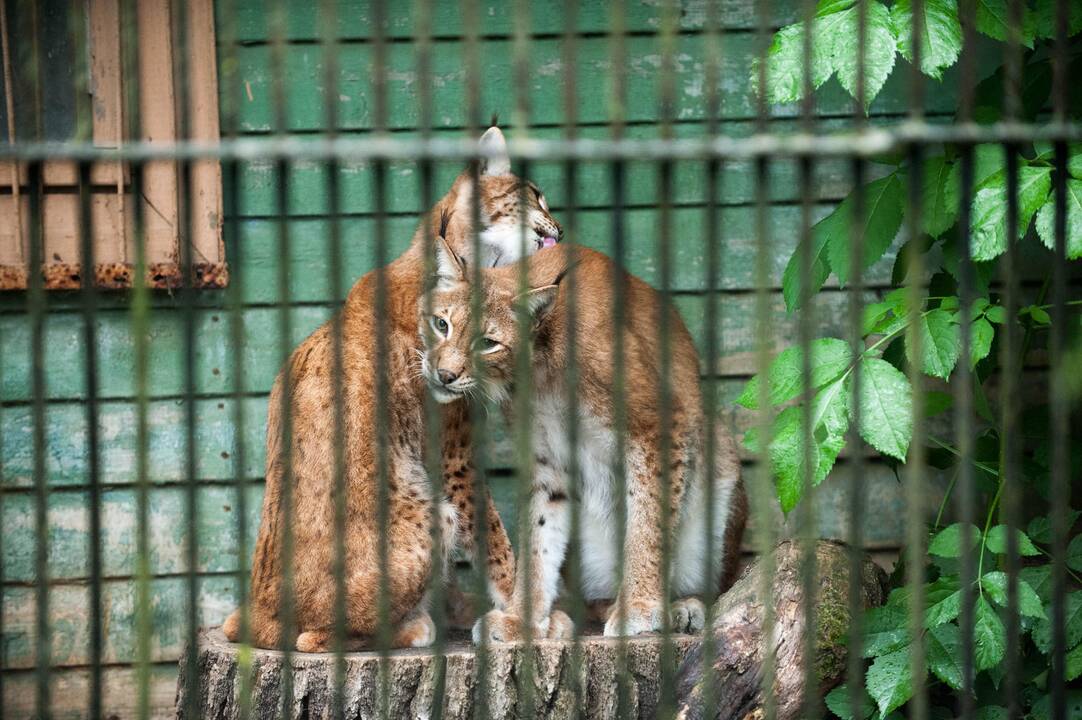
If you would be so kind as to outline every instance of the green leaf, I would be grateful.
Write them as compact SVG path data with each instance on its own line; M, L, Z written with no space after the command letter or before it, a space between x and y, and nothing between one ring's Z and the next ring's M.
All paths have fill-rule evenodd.
M1067 653L1065 660L1065 680L1069 682L1074 680L1082 674L1082 644Z
M928 159L924 164L922 188L922 225L925 232L936 238L955 224L959 208L959 188L956 182L950 181L955 177L952 172L952 165L942 155ZM895 6L895 10L901 6L901 2Z
M863 216L857 226L855 242L861 243L863 251L863 268L869 267L880 259L892 243L900 228L904 209L904 189L902 181L896 172L865 185L863 201ZM839 223L828 228L830 234L827 240L827 255L830 267L843 285L850 279L850 250L853 210L853 196L851 195L838 207Z
M1074 260L1082 256L1082 180L1071 178L1066 181L1066 251L1068 259ZM1055 246L1054 223L1055 201L1053 192L1037 214L1036 226L1038 234L1047 247L1054 250Z
M954 323L954 314L940 308L920 314L915 320L921 349L921 367L923 372L931 376L947 379L957 362L961 348L961 340L958 326ZM911 363L917 364L907 337L906 354Z
M1082 179L1082 145L1078 145L1072 144L1070 149L1078 151L1069 156L1067 168L1070 175L1076 178ZM1076 4L1074 8L1079 9L1082 16L1082 4Z
M962 47L962 34L957 5L954 0L923 0L923 16L920 20L921 69L925 74L937 79L941 78L943 70L956 62ZM891 14L898 40L898 49L906 59L912 62L912 12L910 0L899 0L892 8Z
M1076 535L1069 544L1067 550L1066 564L1073 570L1082 572L1082 535Z
M978 31L994 39L1006 42L1010 39L1011 16L1008 10L1008 0L976 0L976 26ZM1033 26L1034 17L1023 4L1023 27L1020 33L1021 43L1028 47L1032 47L1034 30Z
M869 609L865 615L865 624L863 642L863 653L866 658L884 655L907 646L910 642L910 635L908 627L908 612L905 605L887 605Z
M833 467L838 455L845 444L849 421L848 411L849 403L848 381L839 379L825 387L816 395L812 407L813 438L818 447L818 462L813 482L816 486L822 482Z
M805 482L804 429L804 408L797 406L787 408L779 414L772 429L772 439L769 453L781 509L788 514L802 498ZM845 434L848 427L848 393L845 382L839 379L820 390L810 406L813 440L808 456L815 471L812 475L812 483L818 485L828 474L845 442ZM758 449L757 433L750 432L752 449ZM749 444L746 436L744 444Z
M925 651L929 670L944 683L957 690L962 688L963 670L960 650L961 646L959 627L951 623L947 623L930 628L926 635Z
M981 317L974 321L970 327L971 331L970 350L970 363L971 367L975 367L977 363L989 354L994 336L994 329L987 319Z
M1046 604L1051 601L1051 566L1047 565L1025 567L1021 569L1019 575L1024 580L1031 586L1042 600Z
M1037 3L1034 9L1034 23L1036 38L1054 38L1056 34L1056 9L1057 3L1052 0L1046 0ZM1068 36L1074 35L1082 31L1082 3L1074 2L1067 2L1068 14Z
M975 715L975 720L1009 720L1009 715L1007 709L999 706L985 706L976 710Z
M913 692L909 664L910 647L906 647L876 658L868 670L866 676L867 690L877 704L881 717L886 715L906 702L911 697Z
M1033 541L1044 544L1051 544L1053 540L1051 518L1047 516L1039 516L1032 519L1027 528L1027 533ZM1073 527L1081 513L1078 510L1068 509L1067 514L1067 528Z
M987 547L991 552L999 554L1007 554L1007 533L1008 529L1006 525L997 525L989 530L986 540ZM1041 554L1028 537L1020 530L1016 529L1018 548L1018 552L1024 556L1036 556Z
M1006 319L1004 307L1000 305L995 305L988 308L985 313L985 317L992 322L998 324L1003 324Z
M980 533L977 527L971 524L955 523L937 533L929 543L928 552L934 555L953 558L960 557L963 551L963 539L969 536L965 543L967 549L973 549L980 540Z
M951 593L944 598L936 602L929 604L925 617L925 627L931 628L951 621L958 617L961 608L962 592L959 590Z
M1004 657L1006 646L1006 632L1002 622L994 609L983 596L977 596L975 608L975 616L974 639L975 643L974 654L975 666L977 670L986 670L1000 663Z
M972 205L972 225L971 240L972 256L975 261L986 261L996 258L1006 250L1008 239L1006 225L1008 194L1005 172L998 172L986 179L975 193ZM1024 235L1034 214L1047 196L1051 185L1050 168L1023 166L1018 169L1017 187L1018 219L1017 236Z
M862 395L859 399L862 421L860 431L863 438L879 451L904 462L911 438L912 422L912 401L909 382L903 374L887 361L876 358L866 358L861 363L862 381L860 385Z
M843 720L865 720L871 716L875 709L866 693L862 692L861 705L855 719L850 700L850 689L844 684L829 692L825 698L825 704L835 715Z
M766 61L767 99L774 103L784 103L795 102L803 96L805 63L804 62L804 40L805 30L802 22L779 29L774 35L772 44L768 51ZM828 53L823 53L813 40L812 64L809 69L812 88L818 88L829 78L832 71ZM759 92L759 62L754 62L752 70L752 87Z
M995 571L985 574L981 580L981 589L999 605L1006 608L1008 604L1008 576L1003 571ZM1034 589L1025 580L1018 578L1018 590L1019 610L1020 614L1031 617L1042 618L1046 617L1041 600Z
M813 226L810 237L813 244L809 274L810 294L818 291L826 280L830 272L826 251L828 240L834 235L848 233L848 215L842 217L840 206ZM803 299L801 291L801 249L798 247L791 256L783 273L782 284L783 294L788 312L792 312L800 307Z
M802 469L804 465L803 440L803 407L788 407L778 415L772 430L772 439L769 451L772 469L775 477L776 493L783 512L788 513L795 507L803 494L804 484ZM814 466L818 465L817 451L814 445L811 449L811 460Z
M1067 648L1072 648L1082 640L1082 591L1076 591L1068 594L1066 598L1065 619L1064 629ZM1052 647L1051 608L1047 607L1046 611L1048 619L1038 621L1032 633L1032 637L1037 648L1046 655L1051 652Z
M803 352L801 346L793 346L781 352L772 362L767 371L768 380L768 397L771 405L781 404L800 396L803 390ZM849 342L834 338L821 338L813 341L810 346L811 378L813 389L819 388L833 380L847 370L852 361ZM758 409L760 375L756 375L748 382L737 401L743 408Z
M885 6L873 0L866 3L865 31L866 35L865 54L863 60L865 96L865 107L869 106L881 89L894 66L897 42L890 12ZM840 83L850 95L856 99L861 60L857 55L858 49L856 40L859 34L859 10L854 7L830 16L816 19L816 43L825 42L828 38L832 41L831 50L831 63Z

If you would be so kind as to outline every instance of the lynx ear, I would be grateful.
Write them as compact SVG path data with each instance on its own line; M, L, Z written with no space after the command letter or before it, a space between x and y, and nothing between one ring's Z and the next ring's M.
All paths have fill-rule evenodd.
M481 163L481 170L484 175L496 176L510 174L511 166L506 140L501 130L497 126L492 126L482 135L479 141L480 148L485 155Z
M547 315L551 310L555 303L559 288L559 284L554 284L532 289L523 294L522 296L526 303L527 310L536 323L540 323Z
M457 255L453 250L443 234L436 237L435 250L437 288L441 290L447 290L460 283L467 281L465 260Z

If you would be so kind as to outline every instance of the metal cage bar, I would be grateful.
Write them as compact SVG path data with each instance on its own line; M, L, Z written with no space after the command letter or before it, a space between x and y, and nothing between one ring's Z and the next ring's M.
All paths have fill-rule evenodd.
M379 656L375 695L379 717L393 717L394 647L401 618L392 593L396 539L392 500L403 471L391 450L397 430L392 387L393 275L388 269L397 219L412 215L394 196L399 168L417 172L423 262L419 313L434 314L431 292L439 251L430 210L443 163L466 161L470 183L470 367L482 373L478 341L486 334L482 228L489 215L480 196L486 163L494 158L476 142L487 100L484 43L510 41L514 112L508 149L517 176L554 167L563 183L568 250L604 243L611 254L613 548L617 588L625 588L625 562L636 550L627 535L638 505L631 497L637 469L628 458L643 446L628 407L634 311L628 275L638 262L648 264L657 290L660 581L663 621L659 641L658 716L675 717L678 711L678 633L672 625L680 448L672 445L680 407L673 384L674 319L681 295L703 296L700 370L705 506L706 628L713 628L718 589L708 583L720 550L712 536L728 298L751 295L756 333L749 354L759 380L745 459L761 595L771 598L775 585L774 548L791 533L800 553L804 636L802 715L824 714L813 659L818 607L815 338L831 310L816 300L818 174L834 160L851 186L844 229L849 277L839 279L846 306L840 324L850 358L841 380L847 419L844 494L849 580L846 677L849 707L861 706L869 689L861 580L871 505L865 470L881 466L864 440L866 356L891 341L912 391L904 492L904 586L900 596L907 622L903 669L909 675L908 718L935 717L936 682L926 659L929 532L957 519L964 537L973 525L985 542L960 544L958 562L958 683L951 697L961 718L979 717L975 623L981 613L997 612L980 588L992 571L1003 575L1003 695L1008 717L1022 717L1026 621L1022 619L1026 442L1023 382L1034 343L1032 323L1022 323L1023 304L1052 309L1048 339L1050 458L1050 716L1067 717L1072 341L1066 328L1075 278L1068 269L1070 144L1082 141L1082 123L1070 119L1071 0L1054 0L1051 108L1035 119L1024 108L1026 0L1006 0L1002 119L994 124L977 123L976 75L980 61L974 0L961 0L957 121L946 126L926 117L923 60L933 48L916 20L909 38L905 119L878 129L865 114L872 0L855 0L858 62L851 131L825 131L816 101L814 33L803 32L796 132L782 132L765 92L757 95L750 136L726 135L724 83L729 57L724 3L710 0L700 27L684 27L686 6L665 0L651 30L635 30L633 10L623 2L606 8L607 31L579 29L593 9L566 0L557 31L534 28L537 10L524 0L513 3L511 32L492 34L478 0L462 3L462 34L445 33L432 0L416 0L411 35L418 88L416 133L393 132L391 91L403 57L401 20L393 4L375 0L362 37L343 37L341 25L356 20L335 0L320 0L316 39L296 40L288 0L277 0L267 15L271 132L259 138L242 120L245 88L236 67L247 48L235 14L239 0L220 0L219 63L229 69L223 86L220 143L192 139L189 51L195 31L184 3L171 3L178 136L170 142L141 140L137 0L120 0L122 90L127 138L117 148L95 147L81 100L72 140L45 140L43 92L46 40L37 3L16 8L18 26L32 28L25 68L31 89L34 138L15 137L12 102L7 107L9 143L0 145L0 159L16 167L10 194L29 200L29 272L21 307L5 306L0 314L26 313L28 397L0 401L0 415L16 405L29 405L33 579L10 581L0 561L0 639L11 612L5 590L22 582L32 594L32 668L0 668L0 720L15 670L33 676L34 712L43 719L57 714L58 680L74 667L88 676L86 714L106 714L107 675L116 665L108 625L107 494L116 489L108 474L104 406L111 401L101 355L103 315L118 308L133 341L135 716L150 717L155 675L153 308L169 306L180 320L180 390L167 396L181 406L179 479L184 539L176 575L187 601L176 623L188 649L180 670L191 690L181 713L198 718L201 707L200 626L207 618L202 591L210 573L201 541L206 501L202 494L199 402L208 395L230 399L229 477L223 480L235 502L237 566L218 573L236 582L244 662L239 667L240 718L252 715L248 432L252 397L262 398L245 353L253 347L244 231L244 175L257 162L273 169L273 346L282 367L272 397L281 470L280 714L298 714L294 334L299 309L327 310L333 360L332 718L348 717L351 654L356 645L349 596L351 504L348 356L354 349L343 318L349 252L345 223L355 215L371 221L378 630L364 647ZM514 460L499 467L493 443L501 431L490 407L471 406L472 524L451 543L469 534L471 587L481 640L475 648L472 704L479 718L491 714L492 658L501 657L486 633L492 538L490 481L514 483L518 562L528 567L536 551L531 510L538 467L533 327L523 295L532 288L528 262L518 263L517 347L509 424ZM86 583L88 627L84 664L61 664L57 647L49 449L52 406L71 399L50 394L54 309L72 311L84 353L78 402L86 429L86 460L78 490L86 492L87 570L66 584ZM772 400L770 376L778 330L773 255L786 241L771 223L778 179L791 165L796 171L795 194L785 196L799 216L792 261L798 274L799 312L791 313L800 351L798 401L800 503L793 521L779 533L772 457L778 403ZM932 389L920 365L929 340L918 323L948 298L932 297L924 252L927 170L957 163L957 367L953 370L949 433L954 445L939 439L929 419ZM573 261L561 286L569 329L563 370L569 529L563 594L574 623L570 663L576 672L589 662L582 523L588 469L578 451L590 439L583 427L581 354L597 338L578 338L578 318L594 311ZM435 694L427 702L430 717L443 715L453 630L447 606L458 567L445 568L445 411L424 393L422 466L431 497L426 598L434 627ZM870 164L887 152L907 163L902 186L902 241L892 285L902 285L901 324L879 341L865 324L865 304L883 285L865 263ZM225 294L204 298L194 281L193 172L205 160L223 163L231 284ZM177 167L180 273L175 299L153 296L148 282L146 166L173 162ZM96 168L105 163L124 165L117 185L123 233L131 210L133 292L119 302L105 296L95 274ZM314 163L326 193L328 299L301 299L293 260L297 174ZM1021 223L1034 214L1022 206L1027 145L1049 142L1054 260L1041 283L1022 281ZM982 152L1001 151L1004 192L1002 273L987 289L975 274L974 248ZM76 199L81 270L72 298L46 294L46 198L67 193ZM974 418L989 402L982 385L988 379L970 358L975 351L976 306L995 294L1007 320L998 334L997 462L978 461L980 422ZM752 218L751 292L728 289L723 279L735 234L724 226L727 173L750 165L754 196L740 203ZM547 645L534 622L535 573L518 571L513 597L521 600L524 644L514 666L517 702L524 716L543 711L537 660ZM290 114L289 53L294 44L316 47L324 130L296 132ZM199 376L199 314L210 306L228 310L229 388L206 394ZM460 45L467 140L442 136L433 79L449 38ZM532 86L533 53L542 42L559 42L563 116L555 126L539 120ZM676 105L680 55L687 38L703 39L706 114L684 127ZM584 121L580 112L582 45L599 37L610 69L607 118ZM371 120L361 132L350 129L342 116L343 56L361 46L370 72ZM657 137L642 137L630 108L640 72L627 62L640 38L653 42ZM637 702L628 638L627 592L615 593L612 616L622 636L615 642L617 715L630 715ZM701 213L702 284L684 290L674 279L685 206ZM777 654L775 608L764 607L761 677L764 718L777 717L774 683L786 670ZM654 184L657 243L644 251L630 234L638 208L630 177L644 165ZM78 50L73 94L90 95L87 6L72 6L65 26ZM776 8L757 2L753 32L759 87L766 87ZM930 479L937 447L958 457L933 523L927 499L941 489ZM346 175L361 164L371 183L372 210L349 211ZM692 163L703 162L703 200L681 201L680 177ZM607 180L607 200L583 202L584 167L601 169ZM76 179L66 191L47 187L45 175L54 161L71 161ZM520 255L528 255L528 185L518 185ZM795 12L806 29L816 24L822 3L798 0ZM587 234L587 212L605 215L610 234L600 239ZM585 716L589 683L573 678L577 715ZM996 524L1005 531L1003 552L988 553L987 538ZM717 638L703 636L703 674L710 668ZM0 515L9 512L7 476L0 478ZM7 7L2 6L5 70L9 56ZM704 685L703 705L713 712L716 686ZM976 517L979 496L993 494L985 517ZM907 0L912 17L921 17L927 0ZM435 342L427 322L418 333L425 345ZM0 538L0 560L7 560L8 538ZM978 470L996 481L986 493Z

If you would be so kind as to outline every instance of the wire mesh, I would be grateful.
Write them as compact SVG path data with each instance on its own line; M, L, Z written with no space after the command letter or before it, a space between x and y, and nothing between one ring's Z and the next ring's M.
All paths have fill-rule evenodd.
M869 479L891 454L900 463L894 589L905 617L895 676L907 675L906 717L937 717L944 696L958 717L977 717L987 666L982 634L1002 628L1001 697L1006 718L1037 713L1025 658L1039 616L1047 629L1047 716L1065 718L1077 673L1071 499L1077 352L1071 322L1078 273L1070 266L1074 148L1082 139L1070 86L1076 9L1069 0L1050 3L1049 102L1029 113L1026 96L1032 2L1004 2L1000 121L985 123L977 96L986 8L959 0L955 121L929 116L926 62L941 48L918 19L942 10L939 0L895 1L891 12L908 18L902 103L884 116L869 117L871 26L881 2L843 3L856 31L852 95L839 123L820 105L816 24L837 2L708 3L694 22L692 3L666 0L646 20L634 5L563 3L553 24L529 4L417 2L407 20L393 3L272 3L262 36L251 37L252 8L241 0L216 3L219 139L196 138L193 46L201 39L193 5L161 1L172 34L163 61L173 81L175 138L143 136L146 3L93 0L60 13L74 57L75 133L57 138L49 122L55 4L2 3L6 139L0 158L13 172L2 193L15 230L0 239L25 256L25 285L1 304L0 517L32 527L30 545L3 534L0 555L0 717L64 715L59 679L86 676L79 716L108 717L117 667L128 668L129 716L154 717L162 669L179 664L181 716L207 715L207 627L227 621L218 592L236 607L235 716L304 716L314 685L326 685L329 716L546 716L682 716L692 683L700 716L727 717L721 588L711 579L725 556L746 550L747 590L767 599L780 595L779 541L792 538L799 550L799 701L774 693L788 678L790 610L762 602L750 703L766 718L839 714L818 678L824 610L818 543L836 512L835 538L848 542L843 667L834 674L851 713L876 692L869 670L886 654L872 632L887 614L865 607L866 549L877 550L868 515L882 510ZM462 372L485 377L499 257L486 267L500 205L481 191L499 151L522 180L546 173L561 189L511 183L516 256L532 255L535 205L557 196L566 266L556 279L565 347L543 346L545 328L527 300L538 264L526 258L515 267L513 358L504 402L471 403L463 436L433 385L435 330L437 279L450 248L464 252L469 346ZM947 308L930 261L928 173L950 162L957 170L957 255L953 269L952 368L929 374L922 358L941 347L926 318ZM751 526L739 548L719 544L716 485L733 379L749 380L740 412ZM124 137L110 145L93 134L95 57L88 10L94 2L113 2ZM1047 383L1048 550L1029 553L1031 439L1025 425L1035 361ZM229 285L223 293L201 286L197 173L218 162ZM693 642L676 626L681 522L702 511L704 634ZM879 380L866 361L873 357L906 377L909 432L900 457L868 439L879 414L864 398ZM175 288L162 294L148 253L159 208L146 201L153 168L175 167ZM897 262L888 282L868 261L872 184L890 174L900 186ZM1026 272L1028 245L1013 240L1038 211L1025 194L1026 172L1038 159L1050 187L1051 267L1036 283ZM800 108L784 120L768 96L781 28L775 8L804 27L794 56ZM66 575L56 499L64 463L78 465L85 568ZM77 293L52 296L50 202L73 199ZM991 161L1003 178L1000 277L988 279L973 252L989 220L976 211ZM828 459L848 481L832 506L819 474L827 384L842 391L844 457ZM848 264L835 305L819 297L824 209L845 194L838 251ZM693 450L678 441L688 411L677 380L684 335L694 335L700 362ZM79 388L68 396L50 386L66 387L52 325L61 313L77 314ZM956 644L946 649L927 618L941 600L928 586L956 572ZM426 645L428 694L403 706L400 648ZM117 231L130 282L122 295L103 287L100 232ZM996 337L992 412L977 334L992 297L1006 319ZM582 249L605 249L611 302L580 294ZM640 628L644 597L655 602L656 673L645 679L629 628ZM129 564L114 559L110 501L122 490L132 494ZM130 386L119 394L107 350L118 309L132 356ZM58 588L85 583L85 632L59 623ZM589 590L597 556L611 558L612 606L598 624ZM844 336L845 367L824 381L815 348L825 328ZM611 707L597 709L597 649L601 623L611 632ZM78 451L59 449L54 409L73 402L83 416ZM512 112L504 150L478 146L489 103ZM950 568L929 559L945 518L981 541L960 540ZM176 491L176 564L161 560L162 490ZM1027 611L1026 558L1041 552L1051 559L1038 610ZM779 441L793 443L796 501L780 515ZM735 121L727 108L730 74L753 75L760 90ZM117 402L130 406L130 477L117 480ZM896 285L897 326L869 330L867 306ZM251 121L253 48L263 54L266 127ZM268 414L264 519L253 523L259 489L260 411ZM509 597L499 596L498 556L510 535L517 565ZM637 318L641 273L658 299L648 341ZM554 604L540 568L547 553L563 556L560 601ZM538 484L558 435L565 493ZM511 659L493 634L508 615L517 619L523 645ZM164 317L176 318L177 356L165 362L154 346ZM325 365L314 371L300 334L325 326ZM250 212L253 172L269 168L269 211ZM566 640L568 668L550 685L547 649ZM785 391L774 376L783 347L800 349ZM784 296L776 258L790 250L796 294ZM120 583L131 589L124 639L114 635ZM549 546L537 529L550 517L566 523L567 537ZM588 547L603 495L608 548ZM409 275L394 257L417 215ZM537 376L541 352L563 357L559 378ZM958 457L945 489L935 469L939 449ZM221 309L229 321L222 335L207 334L203 316ZM315 83L317 128L296 120ZM319 682L309 677L311 649L331 653ZM580 338L582 319L604 313L605 333ZM604 93L602 120L580 111L589 92ZM633 402L651 382L650 433ZM844 192L816 186L831 167L842 167ZM111 229L99 207L108 189L121 209ZM439 201L446 170L464 165L453 194ZM218 561L216 532L231 537L232 564ZM229 420L210 429L202 406L215 402ZM941 395L953 406L945 430L932 419ZM701 507L689 507L687 484L703 476ZM461 437L470 459L460 470L447 463ZM561 610L573 620L568 638L550 635ZM271 240L259 246L248 226L258 215ZM165 475L156 456L166 443L177 468ZM1047 342L1036 361L1033 348L1047 308ZM313 377L322 377L321 409L309 403ZM376 658L376 673L359 680L362 657ZM121 174L114 187L96 174L110 164ZM213 433L221 450L221 468L205 451ZM346 105L362 87L363 121ZM54 182L59 162L71 165L73 180ZM701 98L702 112L684 117L687 97ZM534 58L556 46L555 71ZM228 496L228 531L213 503ZM474 622L455 628L459 600ZM742 211L749 238L726 221ZM497 48L504 77L487 78ZM989 462L984 446L995 426L996 457ZM510 20L490 32L485 11ZM496 511L493 488L514 499ZM267 598L255 577L273 572ZM950 680L935 653L950 651ZM266 683L267 649L279 675ZM792 431L778 420L799 407ZM538 101L559 104L557 123ZM404 567L426 570L413 586ZM162 421L163 400L181 409ZM168 393L154 384L175 370ZM559 91L537 92L555 74ZM1003 552L988 549L1000 527ZM538 395L558 383L558 399Z

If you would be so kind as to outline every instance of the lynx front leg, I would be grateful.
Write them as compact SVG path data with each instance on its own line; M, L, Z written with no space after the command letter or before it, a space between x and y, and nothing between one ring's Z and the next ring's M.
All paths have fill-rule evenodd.
M605 636L632 635L662 630L664 624L664 606L662 577L663 523L663 498L661 454L656 439L645 441L632 438L628 463L628 483L627 496L628 510L625 543L624 581L604 629ZM668 525L671 553L678 513L684 491L686 467L683 444L673 441L669 457ZM621 599L623 603L624 624L621 629Z
M474 626L474 639L479 642L483 634L489 641L508 642L524 638L526 622L532 625L534 638L562 638L570 635L572 625L565 614L552 612L570 531L569 503L564 480L545 459L538 457L535 483L532 489L528 518L529 526L529 553L523 552L519 559L514 592L507 610L494 610Z

